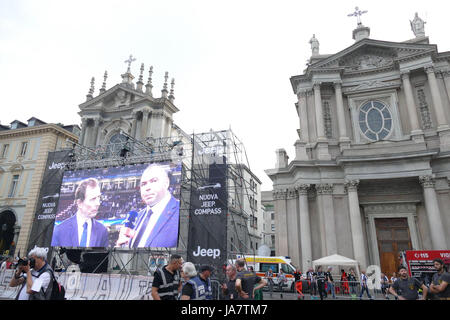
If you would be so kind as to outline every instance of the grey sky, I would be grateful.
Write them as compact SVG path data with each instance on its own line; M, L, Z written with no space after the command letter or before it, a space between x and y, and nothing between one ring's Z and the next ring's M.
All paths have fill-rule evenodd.
M362 23L371 28L371 38L390 41L404 41L414 37L409 22L417 11L426 22L426 33L441 52L450 50L448 6L446 1L325 1L308 2L288 0L274 1L214 1L177 1L173 0L159 1L116 0L102 1L0 0L0 88L2 94L0 120L3 125L17 119L24 122L33 115L45 121L80 124L78 104L84 102L92 75L96 78L95 96L101 86L104 70L108 71L107 89L120 82L120 76L126 69L125 61L131 53L138 59L132 65L132 72L137 78L141 62L145 64L145 80L150 65L154 66L154 95L159 96L166 70L175 80L175 103L180 110L174 117L175 122L188 133L231 128L245 145L251 168L263 182L263 190L270 190L272 185L264 170L275 166L275 149L284 147L292 160L294 156L294 143L297 138L298 119L294 105L296 101L289 80L291 76L301 74L311 53L308 41L314 33L320 42L320 54L336 53L353 44L352 31L356 26L356 19L347 17L357 6L370 12L362 16Z

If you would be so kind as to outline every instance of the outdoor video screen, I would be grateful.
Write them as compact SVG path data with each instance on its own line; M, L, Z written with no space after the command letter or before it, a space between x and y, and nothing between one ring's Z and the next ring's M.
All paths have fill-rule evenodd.
M141 164L103 168L68 171L64 173L53 231L52 240L52 246L78 248L147 248L164 247L173 248L178 246L181 175L181 163L160 162L149 164Z

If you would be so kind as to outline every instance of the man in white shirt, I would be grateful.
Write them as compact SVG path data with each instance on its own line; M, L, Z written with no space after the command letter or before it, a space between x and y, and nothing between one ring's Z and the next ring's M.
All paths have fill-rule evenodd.
M124 230L127 228L122 228L116 246L120 246L124 244L128 244L130 248L169 247L176 247L178 239L179 215L179 201L172 196L169 190L170 182L168 173L164 167L159 165L151 164L143 172L140 182L140 191L142 199L147 206L138 213L137 221L131 235Z
M16 287L22 284L22 287L15 300L41 300L45 299L51 294L47 290L49 286L51 278L51 267L46 263L47 253L47 249L36 247L28 253L28 264L19 263L13 277L10 282L10 287Z

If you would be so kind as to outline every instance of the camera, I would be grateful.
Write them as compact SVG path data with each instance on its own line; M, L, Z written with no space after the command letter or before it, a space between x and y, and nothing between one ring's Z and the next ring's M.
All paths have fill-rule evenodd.
M29 265L30 268L34 268L35 266L35 259L33 258L27 259L29 258L23 258L25 259L19 258L18 263L17 261L17 266L25 266Z
M19 259L17 263L17 266L27 266L29 263L29 259L25 258L24 259L20 258Z

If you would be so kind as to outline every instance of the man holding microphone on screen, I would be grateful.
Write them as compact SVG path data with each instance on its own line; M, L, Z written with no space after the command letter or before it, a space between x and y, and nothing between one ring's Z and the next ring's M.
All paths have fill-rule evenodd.
M59 225L55 227L52 239L52 246L69 247L108 247L108 232L105 226L95 219L100 206L100 200L101 194L99 181L94 178L89 178L82 181L78 186L75 193L75 203L77 207L77 211L75 215L65 220Z
M179 211L179 201L171 195L169 190L170 180L167 171L162 166L151 164L143 172L140 182L140 191L141 197L146 207L139 212L133 229L122 227L116 246L120 246L127 245L131 248L170 247L176 247L178 239Z

